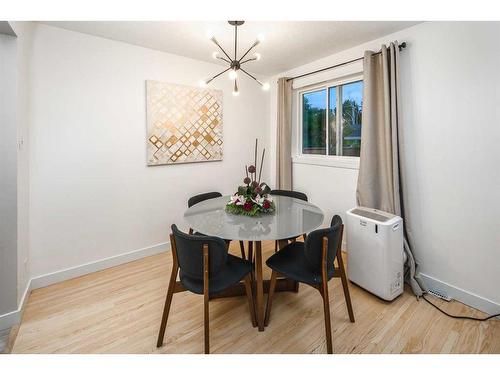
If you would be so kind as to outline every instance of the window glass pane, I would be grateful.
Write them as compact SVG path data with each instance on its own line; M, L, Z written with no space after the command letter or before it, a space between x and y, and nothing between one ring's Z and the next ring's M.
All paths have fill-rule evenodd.
M302 125L303 132L302 139L302 154L326 154L326 89L322 90L308 93L304 93L302 97L302 108L303 112Z
M329 110L328 119L329 123L328 134L328 155L336 155L337 145L336 146L337 140L337 128L336 124L337 108L337 87L329 87Z
M342 155L347 156L360 156L361 131L362 105L363 84L362 80L348 84L342 86Z

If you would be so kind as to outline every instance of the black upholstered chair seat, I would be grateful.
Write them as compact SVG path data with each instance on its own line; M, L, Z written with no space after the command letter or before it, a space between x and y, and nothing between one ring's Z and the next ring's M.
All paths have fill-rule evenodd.
M228 254L225 266L223 266L216 276L209 278L209 294L215 294L220 292L239 282L246 275L252 270L252 263L235 256ZM179 274L182 285L188 290L197 294L203 294L203 280L191 278L185 275L181 268Z
M305 254L305 246L303 242L293 242L284 247L284 248L270 257L265 263L273 270L284 276L300 282L312 285L317 285L322 283L322 278L321 273L315 272L310 266ZM327 271L329 280L334 276L334 269L332 265Z

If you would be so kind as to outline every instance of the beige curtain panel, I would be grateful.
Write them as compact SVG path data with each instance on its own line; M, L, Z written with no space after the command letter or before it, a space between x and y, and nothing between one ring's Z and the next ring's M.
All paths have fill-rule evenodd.
M416 278L416 264L413 256L408 238L408 221L404 211L404 194L406 190L404 167L400 162L400 156L403 152L400 112L399 63L399 50L397 40L387 48L383 45L380 53L366 51L364 57L364 84L362 122L363 126L361 140L360 165L357 186L357 205L378 209L401 216L404 220L405 233L404 240L404 248L407 258L405 279L411 286L414 293L418 296L422 295L422 288Z
M287 81L287 78L280 78L278 81L277 104L277 129L276 148L277 152L276 159L276 188L279 189L292 190L292 167L291 152L292 126L291 122L292 106L292 81Z

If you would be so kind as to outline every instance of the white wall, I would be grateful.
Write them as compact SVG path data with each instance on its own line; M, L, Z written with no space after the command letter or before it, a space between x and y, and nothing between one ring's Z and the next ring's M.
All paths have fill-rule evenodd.
M10 22L17 36L17 98L15 107L17 111L17 141L18 145L17 152L17 232L18 239L17 246L17 272L18 276L17 291L18 304L21 303L28 287L30 279L29 264L29 191L30 187L29 180L29 104L30 84L29 80L30 74L30 60L33 24L30 22Z
M448 292L451 296L489 312L500 312L500 170L499 166L500 122L500 50L497 39L500 34L500 22L431 22L421 24L283 73L278 76L291 76L360 57L366 49L378 50L381 44L396 40L408 42L408 48L401 53L402 123L405 134L403 159L408 171L408 219L406 224L410 231L416 257L425 282ZM305 192L330 215L355 205L357 170L294 164L294 187ZM271 100L271 144L275 142L276 114L275 86Z
M17 165L16 136L17 128L15 107L17 94L16 53L16 37L0 34L0 316L10 312L17 308L17 217Z
M243 177L243 166L252 160L254 139L258 137L262 146L268 145L269 97L255 83L243 78L240 83L240 97L233 98L231 83L225 76L216 81L214 87L224 90L224 161L217 162L151 167L146 167L146 142L145 81L149 79L195 86L199 79L221 70L221 66L38 24L34 34L31 68L30 127L31 194L30 219L31 273L33 277L136 250L166 243L172 222L184 225L182 219L188 197L197 193L216 190L226 194L232 193ZM264 175L269 176L268 164Z

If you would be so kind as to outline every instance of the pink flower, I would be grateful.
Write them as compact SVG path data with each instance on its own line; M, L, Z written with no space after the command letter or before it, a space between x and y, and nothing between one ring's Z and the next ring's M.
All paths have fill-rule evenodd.
M271 205L269 201L265 200L263 203L263 208L267 210L268 209L269 209Z
M251 164L248 168L248 172L251 173L255 173L256 171L256 167L252 165Z
M246 185L250 184L251 180L249 177L245 177L243 181Z
M243 205L243 209L246 211L250 211L252 209L253 205L251 202L247 202Z

